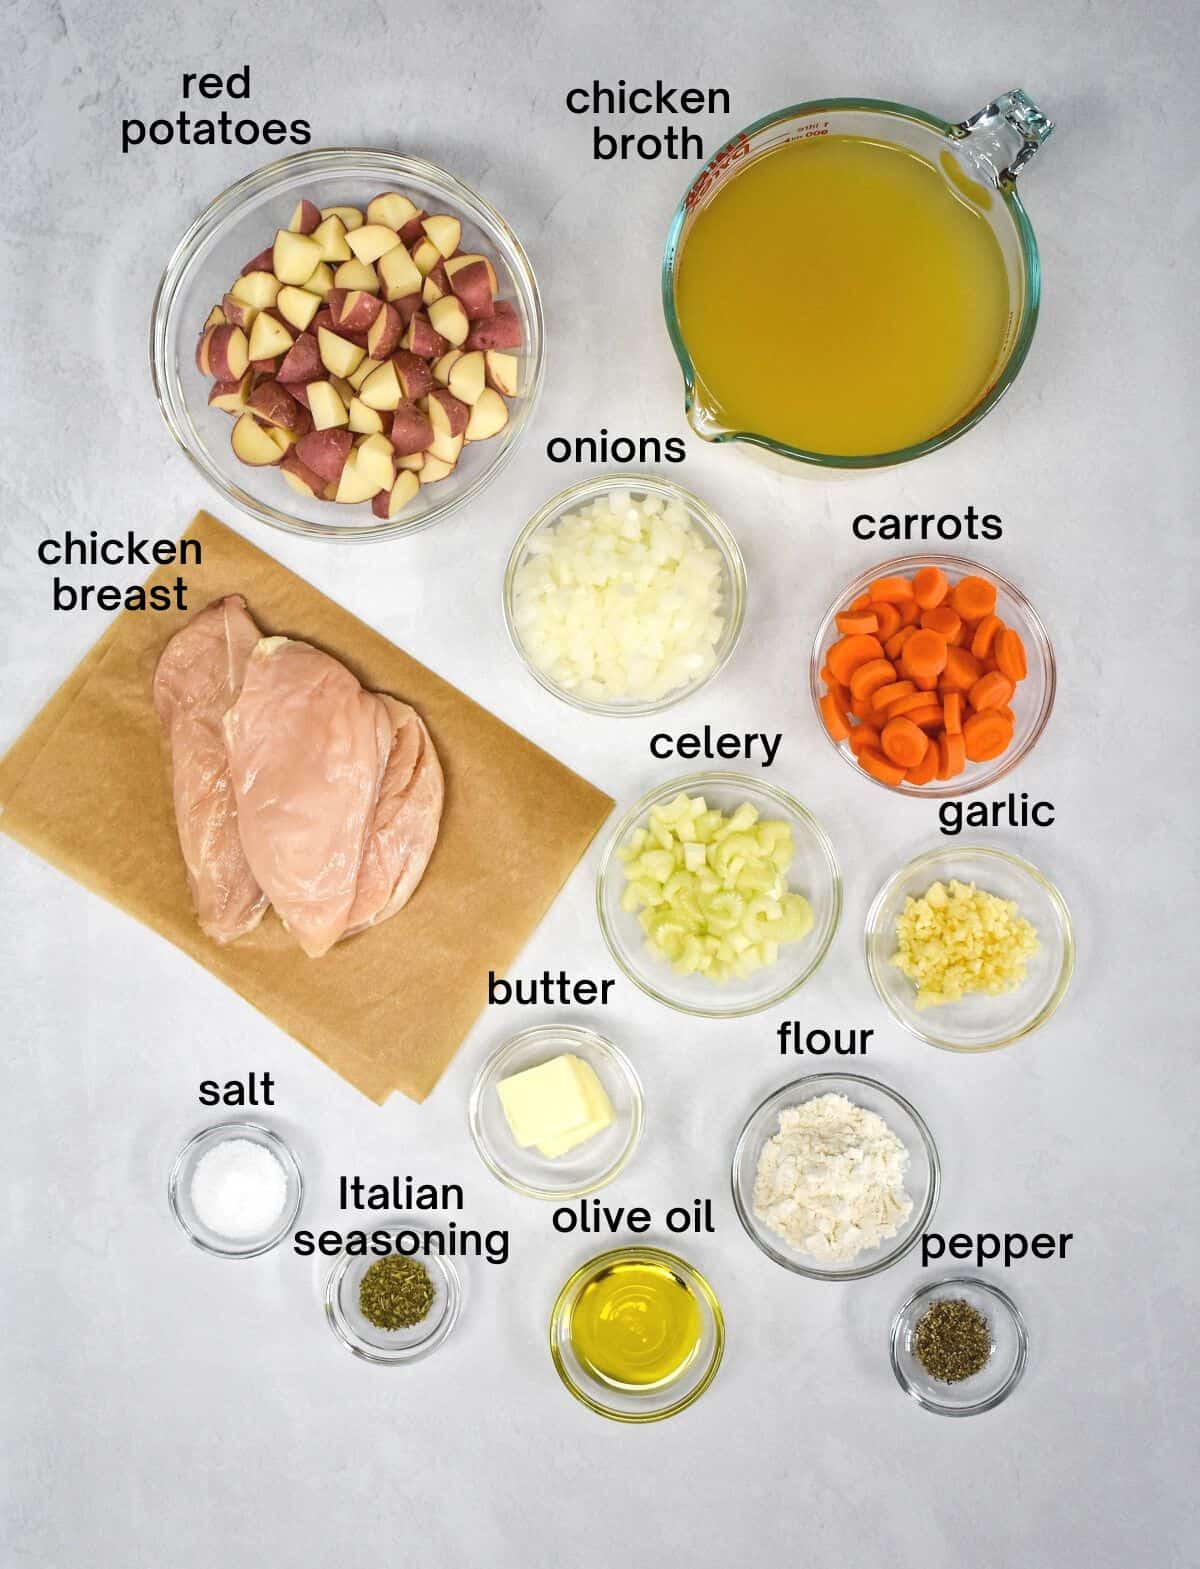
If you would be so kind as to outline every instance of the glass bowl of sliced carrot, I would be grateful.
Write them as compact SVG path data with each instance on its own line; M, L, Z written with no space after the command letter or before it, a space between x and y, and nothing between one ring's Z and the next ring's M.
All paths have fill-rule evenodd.
M1030 751L1045 727L1053 705L1056 680L1053 650L1041 619L1021 590L990 569L956 556L912 555L888 561L860 575L840 593L822 620L815 640L810 675L812 695L822 727L842 756L868 779L902 794L934 798L966 794L994 784Z

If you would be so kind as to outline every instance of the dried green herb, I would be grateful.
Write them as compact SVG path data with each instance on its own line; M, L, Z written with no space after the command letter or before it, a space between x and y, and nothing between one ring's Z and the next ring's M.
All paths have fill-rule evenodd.
M990 1359L992 1352L991 1335L987 1320L974 1306L962 1299L941 1299L932 1303L916 1325L912 1342L915 1355L932 1378L948 1383L958 1382L980 1371Z
M415 1259L392 1255L373 1262L363 1275L359 1290L359 1308L365 1318L377 1328L390 1331L413 1327L427 1317L435 1299L435 1288L425 1266Z

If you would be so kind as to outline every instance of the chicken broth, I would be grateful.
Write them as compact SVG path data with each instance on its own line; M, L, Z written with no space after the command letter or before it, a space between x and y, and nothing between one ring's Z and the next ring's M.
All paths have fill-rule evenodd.
M998 240L969 197L988 202L990 193L963 180L956 165L946 172L905 148L865 138L829 135L794 141L764 154L724 183L695 219L684 241L676 280L676 307L682 335L695 368L698 398L722 425L826 456L866 456L889 453L929 438L957 421L987 392L1003 364L1010 309L1006 270Z

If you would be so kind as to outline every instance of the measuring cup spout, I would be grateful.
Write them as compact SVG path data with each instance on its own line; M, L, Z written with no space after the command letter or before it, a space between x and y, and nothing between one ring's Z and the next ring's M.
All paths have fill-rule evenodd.
M686 412L689 423L696 434L706 441L715 441L729 433L729 427L720 420L715 411L714 404L703 382L697 376L688 390Z
M965 142L990 183L1001 189L1014 185L1018 175L1053 131L1054 125L1022 89L1009 91L952 129L955 136Z

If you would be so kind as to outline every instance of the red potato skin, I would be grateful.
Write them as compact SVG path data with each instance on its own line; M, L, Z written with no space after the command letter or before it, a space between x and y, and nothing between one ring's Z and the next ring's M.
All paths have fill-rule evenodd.
M400 298L390 303L400 316L404 329L407 329L412 319L422 308L423 303L422 295L419 291Z
M218 329L214 326L205 329L198 339L195 354L195 362L198 369L204 375L214 375L210 361L210 351L213 334Z
M280 468L300 479L315 497L319 498L323 496L327 483L325 479L297 456L296 450L293 448L284 455L280 464Z
M379 298L364 291L347 291L336 289L330 291L329 306L338 332L344 334L348 332L358 333L365 332L379 315L384 303ZM339 296L335 303L333 295Z
M256 384L247 401L250 409L257 415L287 431L306 433L311 427L311 417L308 412L291 394L288 389L275 380L267 379Z
M398 311L392 305L384 303L367 333L367 350L371 358L382 361L387 359L398 349L404 330L404 324Z
M436 388L428 394L430 401L436 401L445 413L449 426L449 434L453 437L461 435L465 432L470 413L468 406L452 395L447 389Z
M353 434L344 428L308 432L296 444L294 450L297 458L322 479L334 484L338 481L353 446Z
M475 322L463 346L465 350L510 350L520 348L522 340L520 321L514 305L510 301L496 300L494 307L494 314L490 319Z
M323 378L325 373L316 337L307 331L299 335L284 358L277 374L278 381L282 383L304 383Z
M310 408L307 383L288 383L288 389L291 394L306 410Z
M258 374L270 377L276 377L280 364L280 356L250 362L250 367Z
M387 489L379 491L372 499L371 506L373 514L378 518L387 520L391 492Z
M439 292L439 298L451 292L451 284L446 272L444 260L439 259L435 266L431 269L425 280L426 287L432 282Z
M323 327L336 335L365 349L367 348L367 339L366 332L353 330L338 324L334 315L333 308L327 305L318 311L308 329L314 338L318 337L319 329ZM340 294L344 298L346 290L331 290L329 295Z
M492 320L497 312L487 265L481 261L471 263L457 270L449 281L449 286L461 303L470 322Z
M238 326L228 323L212 328L207 349L207 373L222 381L235 381L239 379L236 371L230 364L228 358L229 349L236 335L244 340L244 334Z
M308 235L314 232L322 220L320 210L305 197L300 203L301 210L297 228L293 231L304 235Z
M256 313L255 308L235 299L231 294L226 294L223 298L221 307L227 323L248 330Z
M435 383L432 371L428 363L414 354L405 350L399 350L392 357L392 362L396 368L405 399L412 402L428 394L433 388Z
M257 271L273 272L273 245L263 250L245 264L241 270L241 276Z
M422 223L427 214L422 210L420 210L398 231L400 240L409 250L425 236Z
M209 404L214 404L219 397L232 397L239 393L241 386L241 382L235 381L215 381L211 387L208 400Z
M402 457L425 451L434 438L433 428L427 416L409 400L400 404L394 412L390 437L393 446L398 456Z
M440 357L448 351L449 344L432 326L427 317L421 310L411 318L405 340L405 348L411 353L423 359L432 360Z

